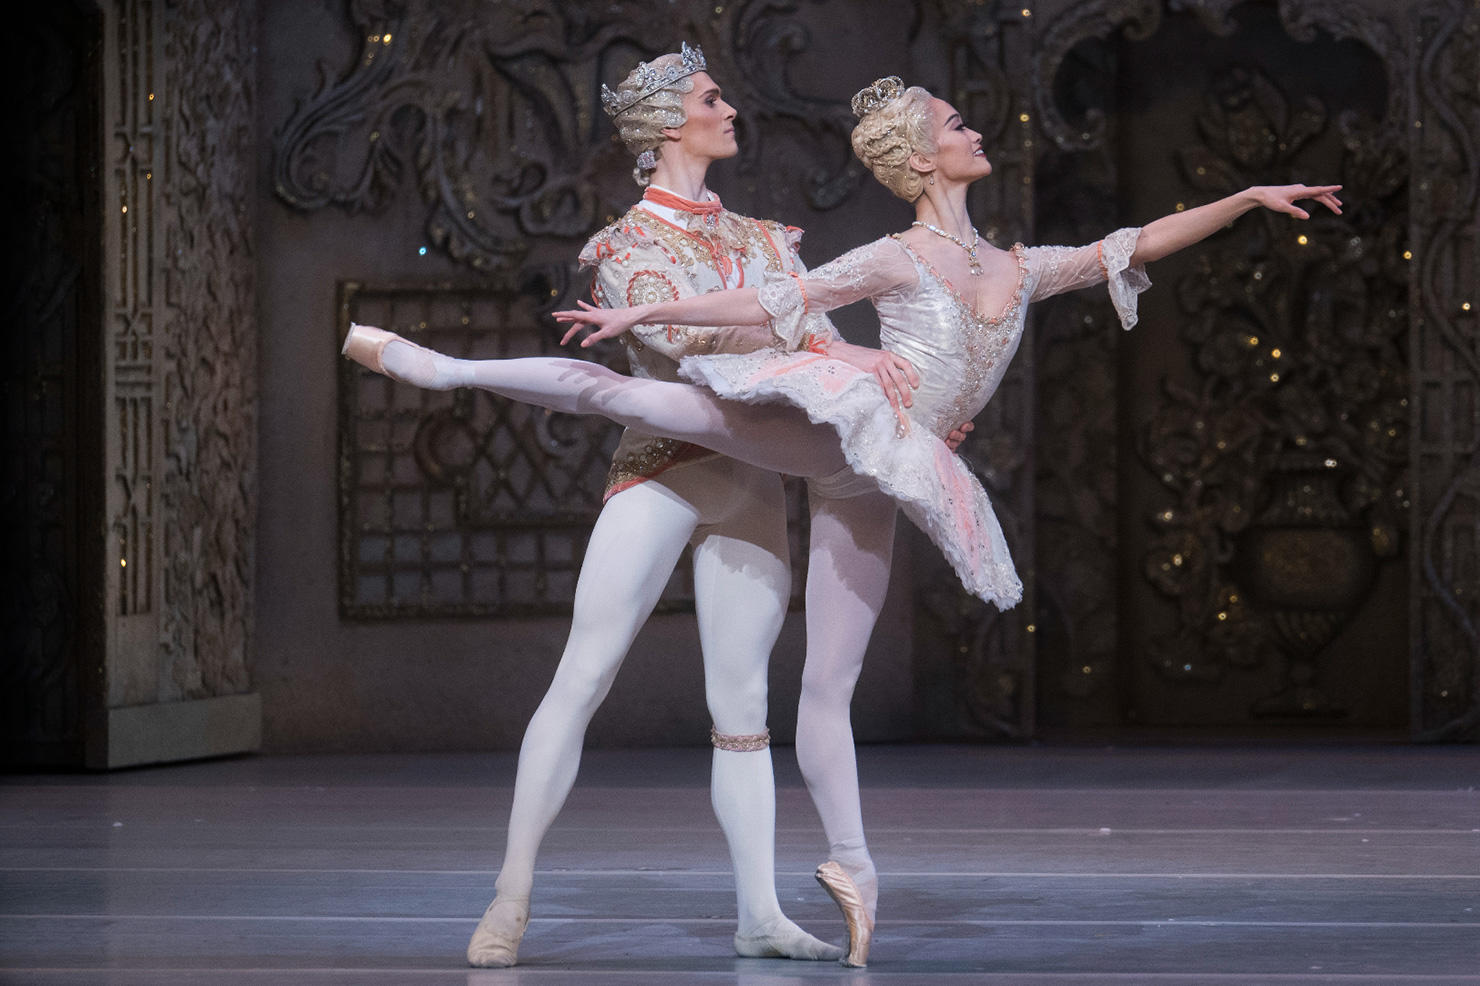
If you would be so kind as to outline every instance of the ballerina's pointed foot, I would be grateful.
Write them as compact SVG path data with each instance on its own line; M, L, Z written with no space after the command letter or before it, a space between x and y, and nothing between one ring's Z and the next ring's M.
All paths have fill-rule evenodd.
M839 960L842 965L859 968L866 967L874 923L870 918L861 894L853 879L844 868L835 861L829 860L818 867L815 876L818 882L840 908L843 914L848 933L848 951Z
M390 342L401 338L395 333L375 327L352 322L342 345L341 354L355 362L382 374L386 373L383 361L383 351Z
M457 384L445 378L439 364L451 362L448 358L408 340L391 331L352 322L341 349L342 355L363 366L397 381L428 388L441 389Z
M467 949L467 959L470 966L481 968L499 968L515 966L517 959L518 949L529 920L529 898L515 899L496 897L489 905L473 934Z
M819 961L829 961L839 959L843 956L843 950L837 946L824 942L809 934L787 918L782 917L761 926L749 934L737 933L734 937L734 948L738 956L760 958L780 958Z

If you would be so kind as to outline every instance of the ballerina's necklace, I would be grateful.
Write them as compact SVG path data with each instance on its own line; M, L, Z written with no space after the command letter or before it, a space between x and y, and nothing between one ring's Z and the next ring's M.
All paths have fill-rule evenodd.
M969 273L973 276L979 275L983 272L978 257L979 236L975 226L971 227L972 241L969 246L961 238L934 225L916 220L911 225L921 227L958 245L967 255L969 262Z

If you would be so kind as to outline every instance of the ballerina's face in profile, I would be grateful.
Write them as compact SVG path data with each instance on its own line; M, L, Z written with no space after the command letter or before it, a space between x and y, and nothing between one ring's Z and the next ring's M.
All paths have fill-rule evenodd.
M723 100L720 88L706 72L701 71L693 74L693 88L683 96L684 124L676 128L664 128L664 134L681 145L686 153L698 158L717 160L734 157L739 150L735 135L734 121L737 111Z
M933 153L921 156L923 160L933 164L937 183L956 184L967 184L991 174L992 167L981 146L982 136L965 125L959 112L949 102L933 97L930 103L936 148Z

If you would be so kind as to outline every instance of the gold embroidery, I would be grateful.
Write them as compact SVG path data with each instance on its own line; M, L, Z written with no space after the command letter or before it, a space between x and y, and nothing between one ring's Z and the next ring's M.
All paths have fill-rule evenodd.
M721 212L714 228L699 223L686 231L647 213L633 218L681 267L701 266L716 270L727 281L725 268L732 266L734 258L764 258L764 270L771 273L780 273L791 268L789 257L783 257L778 252L785 241L784 228L767 229L767 224L728 212Z
M605 498L638 482L652 478L667 469L680 464L718 456L715 452L692 444L669 438L650 438L633 450L624 454L620 454L614 459L607 478Z
M626 295L626 305L631 306L675 300L680 297L679 290L670 278L660 271L650 270L641 270L633 274L628 283Z
M766 749L770 743L769 729L757 734L722 734L712 727L710 736L712 745L718 749L731 752L754 752Z
M791 246L800 233L788 234L787 227L721 211L713 224L697 222L688 230L669 222L636 205L623 218L594 236L582 253L583 263L616 262L624 268L605 272L611 293L631 305L662 301L726 287L758 286L771 274L782 274L796 266ZM640 435L629 431L624 435L607 477L606 497L680 464L716 457L717 453L681 441ZM722 348L718 331L678 325L640 327L622 335L632 358L650 348L649 358L631 359L633 375L670 377L652 361L661 355L664 367L672 353L662 345L665 340L686 353L715 352ZM599 303L607 304L605 295L597 295Z

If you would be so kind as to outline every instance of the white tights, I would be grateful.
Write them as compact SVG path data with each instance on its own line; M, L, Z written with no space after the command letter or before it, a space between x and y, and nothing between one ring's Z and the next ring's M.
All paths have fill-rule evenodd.
M811 423L802 410L782 404L754 405L720 399L711 392L695 385L629 377L589 361L552 357L533 357L499 360L459 360L397 340L386 346L381 360L390 376L427 389L447 390L466 385L487 390L521 402L565 413L598 415L641 432L688 441L773 472L804 477L825 477L847 465L832 426Z
M891 563L895 505L881 493L842 499L813 497L811 559L806 593L808 642L797 728L797 758L830 844L830 854L850 872L862 893L871 919L876 911L877 879L864 838L849 707L869 638L883 602ZM519 401L566 413L597 414L639 431L693 442L769 471L808 477L828 477L846 465L833 428L811 423L800 409L782 405L753 405L723 400L697 386L628 377L587 361L543 357L480 361L458 360L394 341L384 350L383 363L392 376L429 389L476 386ZM579 734L563 748L570 764L559 799L569 790L579 749ZM526 736L519 772L522 783L534 733L544 710L543 704ZM614 662L595 699L605 694ZM549 820L537 827L541 836ZM644 619L651 603L640 610Z
M850 717L851 700L872 631L883 604L889 581L897 507L886 495L876 492L840 500L811 496L811 529L806 596L807 647L797 719L796 756L830 845L829 855L849 872L859 888L871 921L876 913L877 875L865 843L855 752Z

